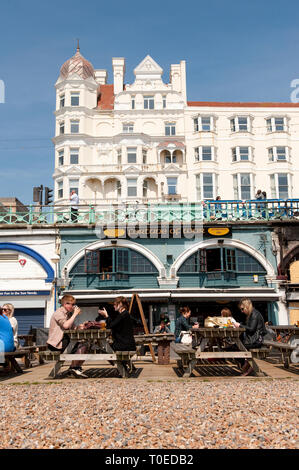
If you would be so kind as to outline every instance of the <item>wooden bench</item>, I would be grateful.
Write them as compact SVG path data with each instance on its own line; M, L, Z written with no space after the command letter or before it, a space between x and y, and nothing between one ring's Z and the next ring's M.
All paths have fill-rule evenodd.
M290 357L293 351L297 349L297 347L292 345L288 343L284 343L276 341L266 340L264 340L264 344L268 346L269 346L270 350L275 349L279 350L282 356L282 361L283 363L285 368L288 369L290 364Z
M30 348L26 347L28 348L24 348L18 349L12 352L5 352L4 355L6 361L8 361L11 367L12 371L14 371L18 373L23 373L22 369L16 360L18 358L24 359L23 360L26 368L27 367L31 367L31 362L29 357L31 353Z
M174 346L174 351L181 357L177 362L178 368L184 371L183 377L190 377L195 366L198 360L215 359L238 359L240 358L249 360L253 367L254 371L257 376L264 376L264 373L260 370L258 366L253 359L252 351L206 351L202 352L192 348L190 346L177 343Z
M122 378L128 377L129 375L123 363L128 361L130 370L132 370L133 366L132 357L136 355L136 351L117 351L113 353L97 354L75 354L61 353L58 351L54 351L47 350L39 352L39 354L44 360L49 361L56 361L54 366L49 375L52 378L56 378L59 371L64 364L65 361L81 361L90 362L109 361L113 366L115 361L116 366Z

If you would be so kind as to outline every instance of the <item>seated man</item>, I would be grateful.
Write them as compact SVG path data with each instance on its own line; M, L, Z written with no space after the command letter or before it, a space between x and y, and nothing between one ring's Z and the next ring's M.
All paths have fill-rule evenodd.
M80 308L75 303L76 301L74 297L70 295L64 295L61 300L61 307L55 311L51 318L48 338L47 343L49 350L64 352L70 342L70 337L63 331L70 329L73 325L76 318L81 312ZM84 361L72 361L68 372L76 377L83 378L88 378L83 372L81 366ZM88 345L81 343L76 343L71 353L84 354L88 351Z
M0 352L13 352L15 349L13 331L12 327L8 318L4 313L2 309L2 307L0 307Z
M155 327L154 332L155 333L171 333L171 332L168 326L169 323L168 323L167 319L162 319L160 324Z

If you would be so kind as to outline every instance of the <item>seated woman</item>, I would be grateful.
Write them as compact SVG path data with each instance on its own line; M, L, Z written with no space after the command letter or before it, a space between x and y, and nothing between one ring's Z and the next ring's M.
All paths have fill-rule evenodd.
M16 349L19 345L18 336L18 322L16 318L14 316L14 306L10 303L5 303L2 308L3 312L7 317L9 320L13 330L14 340L14 345Z
M238 327L245 328L245 332L242 341L246 349L253 349L260 348L263 343L263 338L266 333L265 325L264 320L260 312L254 308L252 303L250 299L245 298L240 301L239 306L240 310L246 315L246 319L245 323L241 323L235 322L233 326ZM243 372L243 376L249 375L254 370L246 360L242 367Z
M48 348L52 351L57 351L64 352L70 342L69 335L65 334L65 330L71 329L77 316L81 314L80 308L76 305L75 306L76 301L74 297L70 295L64 295L61 300L61 307L55 311L51 318L48 338L47 342ZM68 372L78 378L87 378L87 375L84 374L81 367L84 361L72 361ZM88 347L86 344L77 342L71 352L72 353L83 354L88 351Z
M180 310L181 316L176 320L175 329L175 343L180 343L181 341L181 332L183 331L187 331L191 330L192 327L197 328L199 327L198 323L193 324L195 325L190 325L188 321L191 315L191 311L189 307L187 306L180 308Z

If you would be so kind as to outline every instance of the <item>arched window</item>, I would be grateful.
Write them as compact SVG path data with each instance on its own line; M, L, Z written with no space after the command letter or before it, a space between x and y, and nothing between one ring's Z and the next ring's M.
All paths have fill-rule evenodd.
M179 274L184 273L194 273L199 272L203 273L216 272L256 273L266 274L266 271L263 267L254 257L243 251L238 249L225 247L217 248L200 249L192 255L183 263L178 272Z
M157 274L158 272L157 268L143 255L131 249L115 247L111 248L103 248L95 250L85 250L85 254L72 269L70 272L70 276L77 274L102 274L106 273L115 274L142 274L153 273ZM108 274L105 278L109 278Z

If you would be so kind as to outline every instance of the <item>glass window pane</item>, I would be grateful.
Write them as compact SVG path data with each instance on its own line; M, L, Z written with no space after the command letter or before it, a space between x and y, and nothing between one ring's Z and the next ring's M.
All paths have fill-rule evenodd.
M284 129L284 119L282 118L275 118L275 130L278 131L283 131Z
M202 160L212 160L212 148L209 146L203 146L202 149Z
M74 149L70 149L70 164L78 164L79 160L79 149L77 148L72 148Z
M168 179L167 177L168 193L169 195L176 194L177 178L173 177L169 177Z
M286 148L284 147L277 147L277 160L286 160Z
M80 93L78 92L72 92L71 95L71 106L79 106L79 97Z
M136 163L137 159L137 148L128 148L127 151L127 157L128 163Z
M249 148L247 147L240 147L240 160L242 161L249 160Z
M210 131L211 129L211 118L209 117L203 117L201 118L202 126L202 130L205 131Z
M79 121L71 121L71 133L79 133Z

